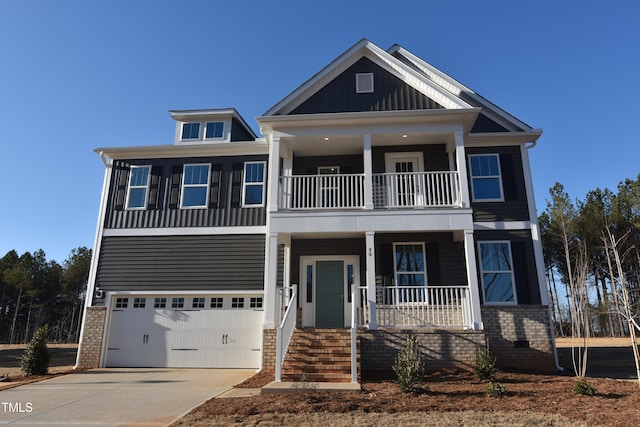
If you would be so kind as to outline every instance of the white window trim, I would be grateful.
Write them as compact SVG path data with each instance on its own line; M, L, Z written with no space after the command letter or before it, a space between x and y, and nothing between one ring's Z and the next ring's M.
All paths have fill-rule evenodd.
M209 207L209 189L211 178L211 164L207 163L191 163L189 164L184 164L183 167L181 187L181 196L180 205L181 209L203 209ZM185 188L195 188L204 187L206 184L185 184L185 171L188 166L207 166L208 170L206 186L206 199L204 205L190 206L184 206L184 200Z
M143 210L147 209L148 204L151 175L152 165L132 165L130 168L127 191L127 195L125 203L125 209L130 210ZM145 194L144 203L142 207L129 207L130 197L132 189L140 189L145 188ZM133 170L141 168L148 168L147 178L145 186L134 186L130 183L133 177Z
M397 282L397 278L398 274L407 274L406 272L398 272L397 267L397 255L396 247L402 245L418 245L422 247L422 251L424 260L424 269L422 273L424 277L424 287L428 286L427 267L427 258L426 250L424 242L393 242L393 252L394 274L393 281L395 286L400 286ZM408 274L414 274L410 272Z
M267 168L266 161L249 161L244 163L243 169L242 182L242 207L255 208L264 207L266 202L265 198L266 188L266 180ZM261 183L255 182L247 183L246 180L247 165L251 164L263 164L263 175ZM245 199L247 186L257 186L262 185L262 204L246 204Z
M195 122L182 122L180 128L180 141L197 141L202 139L203 131L203 123L201 122L197 122L193 121ZM194 138L184 138L183 136L184 130L184 126L187 125L191 125L193 124L197 124L199 125L199 129L198 136Z
M481 154L472 154L468 155L469 176L471 183L471 187L472 201L483 202L505 202L504 195L503 184L499 153L483 153ZM473 183L475 179L483 179L486 178L498 178L499 182L500 198L486 198L488 199L480 198L476 198ZM498 175L486 175L474 177L472 168L471 163L471 158L476 157L487 157L489 156L493 156L497 158Z
M477 250L479 265L480 278L484 305L506 305L510 306L517 305L517 292L515 280L513 258L512 253L511 242L508 240L485 240L477 242ZM511 267L510 274L511 272L511 284L513 296L513 301L487 301L484 279L484 273L505 273L508 271L502 270L496 270L484 271L483 268L481 244L502 244L507 243L509 254L509 260Z
M220 141L225 139L225 122L220 120L216 121L209 121L201 123L201 128L204 128L202 132L203 138L206 141ZM216 137L208 138L206 136L207 132L207 128L209 124L214 124L216 123L221 123L222 125L222 133L220 137Z

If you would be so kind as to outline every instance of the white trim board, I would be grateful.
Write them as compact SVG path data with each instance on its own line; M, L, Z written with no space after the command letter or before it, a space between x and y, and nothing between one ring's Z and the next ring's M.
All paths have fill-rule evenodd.
M106 237L121 236L159 236L202 235L231 235L258 234L266 235L267 226L229 226L227 227L187 227L165 228L146 228L124 229L104 229L102 236Z

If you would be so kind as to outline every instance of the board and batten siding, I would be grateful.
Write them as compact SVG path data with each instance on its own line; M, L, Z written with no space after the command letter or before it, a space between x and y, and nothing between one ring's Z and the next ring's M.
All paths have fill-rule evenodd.
M262 290L264 286L265 235L250 235L131 236L111 236L103 238L98 266L96 284L101 290L140 291L157 291L204 290L208 291L223 290Z
M520 146L501 146L497 147L465 147L466 155L499 153L504 197L504 202L470 202L473 209L473 221L478 222L515 221L530 221L529 212ZM469 170L468 174L469 180L468 184L471 192L471 174Z
M254 156L213 157L193 158L116 160L113 165L113 169L105 218L105 229L193 227L251 226L264 226L266 222L266 207L242 207L242 186L244 162L253 161L267 161L268 155ZM211 164L211 178L209 184L209 204L206 208L186 209L180 208L182 171L185 164ZM130 168L133 165L152 165L147 209L126 209L125 205ZM265 168L265 190L267 184Z

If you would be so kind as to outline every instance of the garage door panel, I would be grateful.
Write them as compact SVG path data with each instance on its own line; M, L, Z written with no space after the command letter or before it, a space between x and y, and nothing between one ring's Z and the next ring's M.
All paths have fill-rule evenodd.
M246 305L230 308L231 297L214 297L220 300L224 299L226 307L213 308L213 296L208 295L205 299L208 305L211 297L211 308L195 309L184 308L191 305L191 297L184 297L183 307L173 309L168 307L153 307L154 297L146 297L146 304L142 307L139 301L135 309L131 303L135 296L130 296L128 307L112 308L108 337L106 366L123 367L195 367L230 368L258 368L261 363L261 348L263 312L261 309L247 308L248 302L252 297L234 297L246 301ZM168 306L171 302L171 297L163 297ZM124 304L122 297L120 303Z

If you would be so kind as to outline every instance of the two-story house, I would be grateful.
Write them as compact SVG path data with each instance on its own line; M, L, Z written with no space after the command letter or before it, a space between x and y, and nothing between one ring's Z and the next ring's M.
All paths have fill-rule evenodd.
M388 369L408 332L418 337L430 367L469 365L478 346L488 344L502 366L550 370L555 368L542 254L528 153L542 134L396 44L386 51L362 39L257 119L263 137L259 139L235 109L170 111L177 126L173 145L99 148L106 170L77 366L249 367L275 371L277 380L312 374L319 380L357 380L358 365L362 369Z

